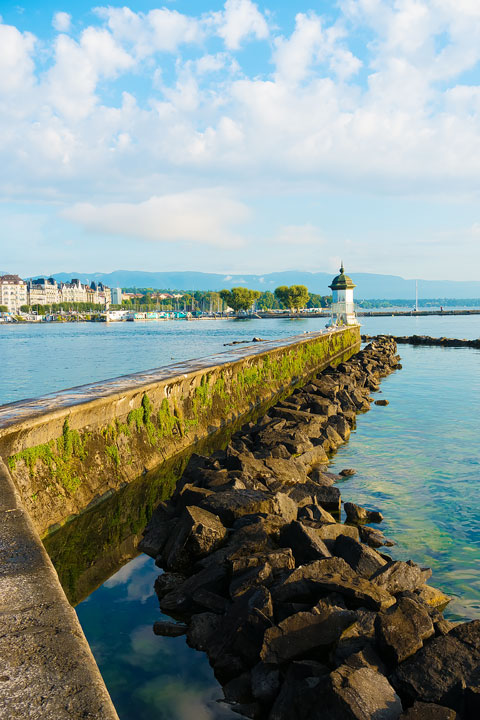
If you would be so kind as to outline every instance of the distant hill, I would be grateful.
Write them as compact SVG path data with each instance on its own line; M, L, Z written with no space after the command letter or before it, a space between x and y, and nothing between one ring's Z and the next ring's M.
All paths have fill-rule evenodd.
M83 282L100 281L111 287L129 287L186 290L219 290L240 285L258 290L273 290L280 285L305 284L312 293L330 294L329 286L333 277L332 273L293 271L278 272L261 275L227 275L189 271L181 272L152 272L119 270L109 273L57 273L52 276L57 280L65 282L73 277L78 278ZM415 281L405 279L399 276L362 273L347 270L357 286L355 293L356 299L415 299ZM419 298L480 298L480 281L435 281L418 279Z

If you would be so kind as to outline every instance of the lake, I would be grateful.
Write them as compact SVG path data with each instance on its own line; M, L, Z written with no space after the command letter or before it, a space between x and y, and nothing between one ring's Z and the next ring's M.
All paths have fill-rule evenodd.
M433 568L432 583L454 597L447 614L454 619L480 618L480 496L477 491L480 480L478 437L480 397L480 352L469 348L434 348L400 345L403 368L381 382L381 396L390 400L387 407L372 406L370 411L358 417L357 426L348 443L339 449L331 462L334 471L353 466L358 474L341 482L342 498L381 510L385 517L382 529L397 545L391 549L393 558L410 559ZM119 569L75 608L122 720L221 720L238 717L216 701L223 696L204 655L188 648L183 638L163 638L153 635L152 624L161 617L152 585L159 572L151 559L141 554ZM137 371L219 351L227 341L257 337L272 338L297 334L321 328L324 320L275 320L174 322L149 324L24 326L0 327L0 349L2 361L1 401L6 402L120 374ZM364 318L362 331L369 334L384 333L479 338L480 316L436 317Z

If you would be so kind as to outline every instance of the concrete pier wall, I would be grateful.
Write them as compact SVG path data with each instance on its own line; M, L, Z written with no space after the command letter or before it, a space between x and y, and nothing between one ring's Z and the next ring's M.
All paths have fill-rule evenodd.
M107 492L117 489L219 428L229 423L310 374L351 355L360 348L359 325L324 333L315 333L274 341L262 342L209 357L67 390L30 401L0 407L0 455L7 464L24 504L38 532L43 535L98 500Z
M4 661L0 681L0 720L77 720L84 719L119 720L75 613L67 599L39 537L168 458L267 402L319 370L347 359L360 348L360 328L356 326L325 333L317 333L271 342L264 342L210 357L68 390L33 400L0 406L0 611L2 618L0 652Z

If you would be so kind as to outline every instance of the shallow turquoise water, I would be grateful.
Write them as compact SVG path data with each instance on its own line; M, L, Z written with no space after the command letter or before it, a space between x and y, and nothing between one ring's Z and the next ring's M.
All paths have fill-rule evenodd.
M9 325L0 325L0 404L28 398L90 382L157 367L176 361L205 356L224 350L224 343L234 340L250 340L256 335L267 339L283 337L324 329L326 319L278 319L269 320L206 320L190 322L180 321L133 323L88 323ZM400 335L417 333L438 336L480 338L480 315L451 317L396 317L362 318L362 331L369 334L388 333Z
M470 349L417 348L399 345L403 367L381 383L382 396L391 402L387 407L376 406L358 418L356 431L333 459L332 468L355 467L358 474L342 482L342 498L382 510L385 517L382 529L398 544L390 550L394 558L411 558L434 569L432 583L455 597L448 611L452 618L480 617L480 494L480 455L478 451L480 392L480 352ZM159 571L150 559L143 555L131 561L77 607L77 613L122 720L222 720L236 716L215 700L223 696L204 655L188 648L183 638L170 639L153 636L152 623L161 617L152 585ZM323 320L278 320L262 321L203 321L196 323L123 324L110 326L89 324L62 326L0 328L0 350L2 379L0 401L5 402L103 378L166 364L173 358L184 359L217 352L231 339L251 339L255 334L269 339L322 328ZM366 318L362 330L370 334L381 332L475 338L480 337L480 316L452 318Z

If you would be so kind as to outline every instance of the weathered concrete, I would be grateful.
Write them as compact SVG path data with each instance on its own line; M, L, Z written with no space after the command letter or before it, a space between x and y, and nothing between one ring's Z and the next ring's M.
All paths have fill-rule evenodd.
M80 718L101 720L119 720L75 613L68 603L51 562L24 508L4 463L0 460L0 612L1 616L0 651L2 666L0 681L0 717L5 720L70 720Z
M0 680L0 719L8 720L28 718L32 720L73 720L84 718L108 720L118 718L75 614L67 600L39 535L112 492L156 465L273 398L311 374L351 356L360 346L359 326L326 333L317 333L276 342L267 342L198 360L85 386L0 408L0 610L3 622L0 634L0 648L3 664Z
M213 356L75 388L28 401L14 403L0 407L0 455L8 465L25 507L40 535L80 512L109 491L117 489L221 427L226 425L319 370L348 358L360 348L359 325L338 330L258 343Z

